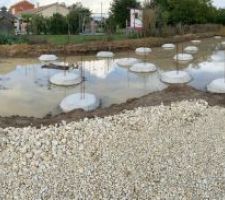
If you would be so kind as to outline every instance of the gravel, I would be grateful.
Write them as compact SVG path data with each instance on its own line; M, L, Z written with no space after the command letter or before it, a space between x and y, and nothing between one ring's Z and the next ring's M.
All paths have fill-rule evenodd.
M61 125L55 126L43 127L39 129L29 127L21 129L12 128L0 129L0 199L6 200L15 199L23 200L30 199L40 200L45 199L53 200L82 199L150 199L159 200L194 199L225 199L225 109L218 107L209 107L205 101L184 101L167 106L160 106L141 108L104 118L86 119L68 124L63 121Z

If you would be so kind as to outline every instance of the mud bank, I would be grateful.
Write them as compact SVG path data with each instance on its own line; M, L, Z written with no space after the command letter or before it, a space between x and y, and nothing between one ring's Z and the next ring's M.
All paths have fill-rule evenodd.
M132 50L139 46L143 46L156 47L160 46L165 43L176 43L188 41L195 39L206 38L213 37L217 33L201 33L197 34L189 34L182 36L177 36L165 38L152 37L139 39L130 39L118 41L106 41L106 40L94 42L83 44L68 45L66 49L66 55L83 55L92 54L104 50L119 51ZM60 46L48 45L45 44L41 45L36 45L21 44L17 45L0 45L0 57L21 57L19 58L27 57L36 57L42 54L47 53L53 53L59 56L65 54L64 46Z
M4 128L9 127L20 127L33 126L38 128L43 125L60 124L63 122L61 121L67 122L78 121L85 118L103 117L112 115L120 113L126 110L131 110L138 107L142 107L159 105L163 103L165 105L169 105L174 102L177 102L185 100L203 99L203 100L207 101L210 106L216 106L216 105L220 106L225 107L225 95L220 95L201 92L194 89L188 86L180 86L172 85L167 89L161 92L157 92L144 96L140 98L130 99L125 103L117 105L113 105L107 108L100 108L94 111L90 112L86 112L81 110L77 110L67 114L62 114L55 116L47 116L41 119L39 118L33 118L16 116L8 117L0 117L0 127Z

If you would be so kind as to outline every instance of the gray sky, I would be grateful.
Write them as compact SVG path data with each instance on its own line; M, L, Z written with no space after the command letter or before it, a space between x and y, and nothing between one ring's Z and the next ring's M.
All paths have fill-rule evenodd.
M101 2L103 2L103 12L107 12L110 5L111 0L29 0L30 2L35 3L39 2L41 4L39 5L44 5L56 2L64 2L68 5L69 5L75 2L80 2L85 6L89 7L93 12L100 12L101 10ZM0 7L4 5L7 6L9 6L14 3L20 1L18 0L0 0ZM214 5L218 7L224 7L225 9L225 0L213 0ZM142 1L144 0L140 0L138 1Z

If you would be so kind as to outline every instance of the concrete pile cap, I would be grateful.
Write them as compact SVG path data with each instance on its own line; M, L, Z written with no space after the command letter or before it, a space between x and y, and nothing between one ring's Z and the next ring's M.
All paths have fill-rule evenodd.
M198 52L199 48L195 46L188 46L183 50L187 53L194 54Z
M192 40L191 42L194 44L199 44L203 41L199 40Z
M223 37L219 36L214 36L215 39L221 39Z
M224 47L225 45L225 41L222 41L221 43Z
M186 83L190 82L192 78L189 74L190 73L188 73L184 71L168 71L170 72L165 72L161 74L161 81L166 82L164 83L175 84L179 84Z
M174 49L175 48L175 44L169 43L167 44L162 45L162 48L167 49Z
M152 49L147 47L140 47L135 50L135 51L137 55L144 55L142 56L150 54L152 51Z
M81 76L79 72L61 72L59 73L58 73L54 75L50 78L50 82L53 84L63 86L69 86L78 84L82 82L82 80Z
M174 56L174 60L179 61L185 61L183 62L188 61L189 61L193 60L193 56L191 54L187 54L183 53L184 54L181 53L179 54L178 54Z
M142 73L153 72L157 70L157 68L154 64L150 63L137 63L133 65L130 69L130 71Z
M59 58L55 55L51 54L44 54L40 56L39 59L41 61L54 61L58 59Z
M223 78L219 78L221 79L217 79L213 81L209 84L207 86L207 91L211 93L216 93L221 94L225 93L225 79Z
M96 57L101 58L113 58L114 57L114 53L109 51L101 51L97 53Z
M67 113L77 109L82 109L86 111L90 111L94 110L99 106L99 102L95 95L94 94L86 93L77 93L70 95L64 98L60 104L60 108L62 109L64 113Z

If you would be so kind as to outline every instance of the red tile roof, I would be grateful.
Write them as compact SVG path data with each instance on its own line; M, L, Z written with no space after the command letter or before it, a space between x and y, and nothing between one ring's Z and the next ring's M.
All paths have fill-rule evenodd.
M37 14L43 11L44 10L49 8L55 5L59 5L58 6L66 8L67 7L63 4L57 3L53 3L51 4L47 4L49 5L42 6L35 8L27 10L20 12L16 13L19 15L26 14Z
M29 1L23 0L11 6L9 10L10 10L11 13L16 14L20 12L22 12L28 10L34 9L35 5L34 7L34 4L30 3Z

